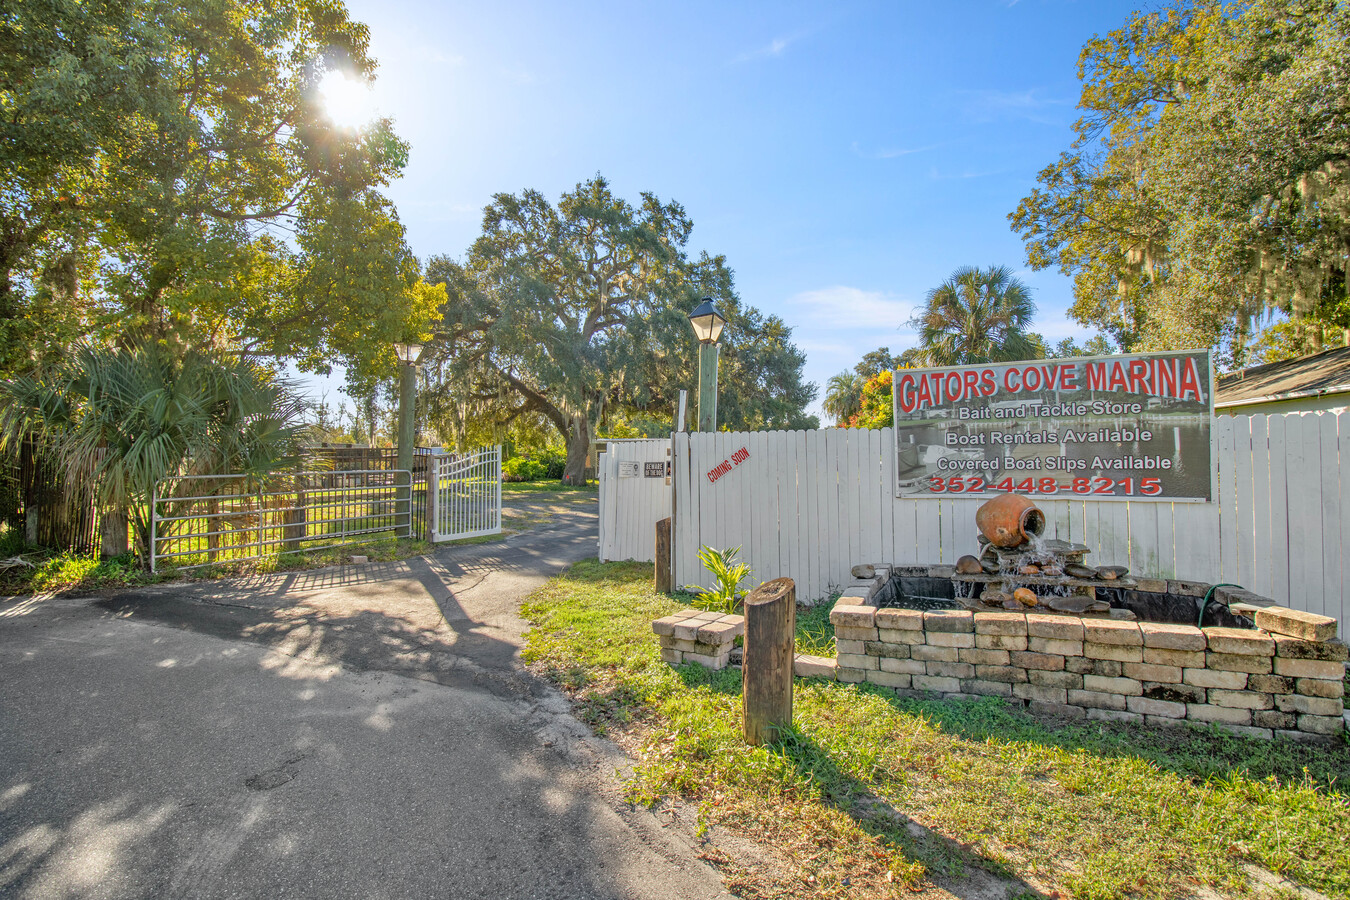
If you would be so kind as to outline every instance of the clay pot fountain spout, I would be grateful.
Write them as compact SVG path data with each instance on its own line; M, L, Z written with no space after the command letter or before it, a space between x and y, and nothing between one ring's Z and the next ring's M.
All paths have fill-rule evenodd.
M1033 537L1039 537L1044 531L1047 522L1044 513L1024 496L1008 493L999 496L983 504L976 512L976 524L980 531L994 546L1005 549L1017 547Z

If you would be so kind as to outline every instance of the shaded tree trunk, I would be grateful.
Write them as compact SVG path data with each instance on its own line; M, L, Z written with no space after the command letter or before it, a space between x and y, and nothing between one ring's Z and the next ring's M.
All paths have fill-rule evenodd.
M584 414L572 416L565 437L567 456L562 482L566 485L584 485L586 464L590 446L591 429L588 419Z

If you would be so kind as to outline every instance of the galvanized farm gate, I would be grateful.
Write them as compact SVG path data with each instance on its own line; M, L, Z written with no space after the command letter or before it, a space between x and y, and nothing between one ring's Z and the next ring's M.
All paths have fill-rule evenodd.
M353 547L400 536L413 536L417 530L410 471L394 469L282 472L256 476L237 474L171 477L157 482L151 500L150 564L153 572L169 563L181 570L250 563L293 554Z

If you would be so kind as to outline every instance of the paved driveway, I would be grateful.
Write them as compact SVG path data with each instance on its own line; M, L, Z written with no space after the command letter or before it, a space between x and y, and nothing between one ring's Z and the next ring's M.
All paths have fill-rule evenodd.
M570 716L564 698L520 669L517 659L522 623L516 613L521 596L566 565L595 551L594 508L561 514L541 529L493 543L450 549L416 560L139 591L95 599L0 603L0 897L707 898L725 896L716 873L698 860L689 835L623 803L615 775L626 759Z

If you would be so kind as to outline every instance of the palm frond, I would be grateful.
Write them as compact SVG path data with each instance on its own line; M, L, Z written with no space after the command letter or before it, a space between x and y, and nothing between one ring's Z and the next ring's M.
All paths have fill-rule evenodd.
M142 552L148 537L149 500L157 482L181 474L264 473L293 461L302 429L303 404L290 384L274 379L265 369L191 350L177 354L162 345L147 342L116 348L79 345L54 368L35 378L20 378L0 387L0 451L9 451L25 440L38 442L74 483L92 485L96 499L103 507L124 510L134 518Z

